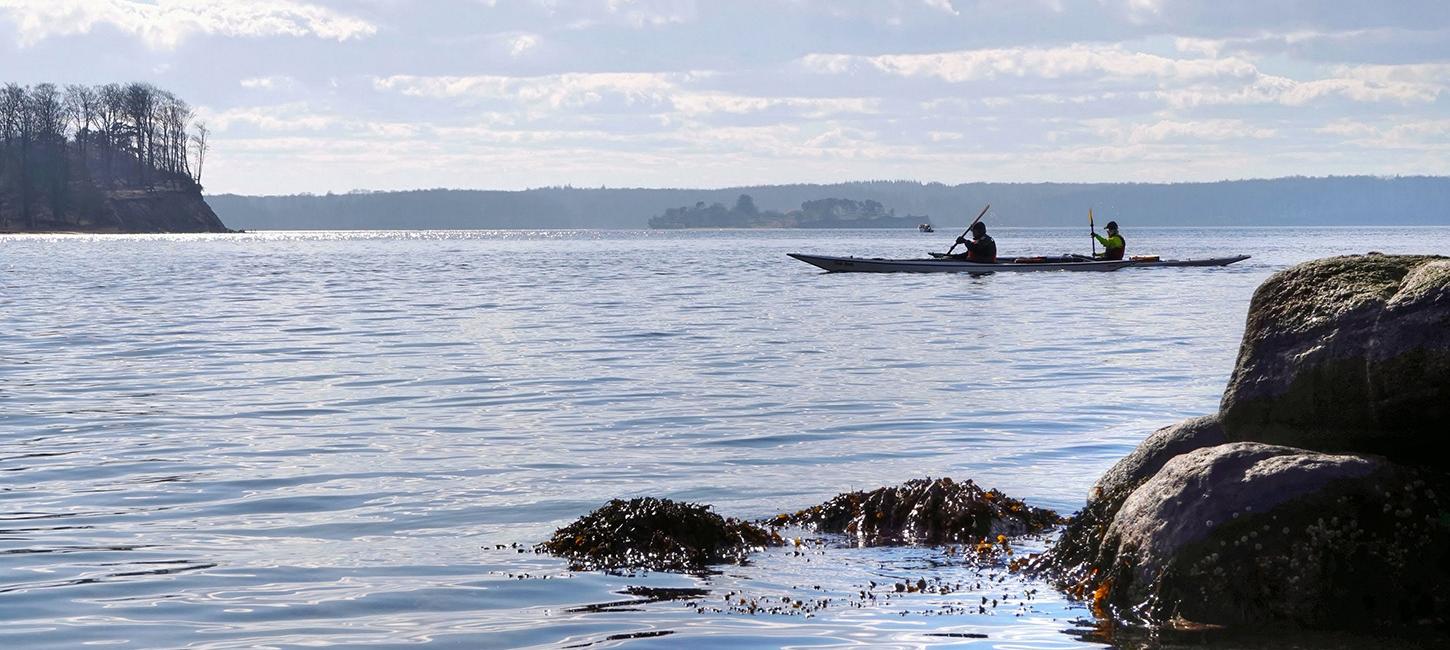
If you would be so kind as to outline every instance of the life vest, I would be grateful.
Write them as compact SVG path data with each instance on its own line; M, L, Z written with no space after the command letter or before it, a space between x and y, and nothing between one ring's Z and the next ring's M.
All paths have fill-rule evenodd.
M1126 247L1125 240L1120 233L1109 237L1104 240L1105 250L1101 259L1108 260L1119 260L1123 259Z
M967 260L973 262L996 263L996 250L995 241L988 235L984 235L979 239L974 240L968 243L968 251Z

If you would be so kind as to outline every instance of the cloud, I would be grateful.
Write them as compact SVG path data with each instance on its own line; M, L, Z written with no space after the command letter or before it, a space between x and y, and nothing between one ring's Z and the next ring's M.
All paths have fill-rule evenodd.
M687 22L693 18L696 12L694 0L606 0L607 11L615 17L636 28L657 27L670 24Z
M342 122L342 118L330 113L316 111L304 101L294 103L266 106L237 107L219 111L203 107L197 109L198 118L207 122L215 131L226 132L241 124L249 124L263 131L284 132L325 130Z
M1336 97L1362 103L1391 103L1408 104L1433 102L1444 90L1445 86L1428 83L1393 81L1385 79L1337 77L1300 81L1281 76L1260 74L1252 82L1239 86L1194 85L1186 87L1145 92L1143 96L1159 99L1171 107L1179 109L1209 106L1277 104L1287 106L1303 106L1319 100Z
M798 110L807 117L823 117L829 115L847 113L868 114L877 112L881 100L874 98L850 98L770 97L748 96L710 92L681 92L671 95L671 102L675 109L687 115L699 115L720 113L743 114L780 108Z
M1119 45L1098 46L1074 44L1066 47L981 49L922 54L893 54L874 56L828 54L810 54L800 59L799 64L809 71L836 74L870 70L901 77L933 78L952 83L993 80L1006 77L1052 79L1096 77L1125 80L1147 77L1183 80L1223 77L1251 77L1258 72L1253 64L1241 58L1174 58L1129 50Z
M197 118L206 122L217 134L236 136L239 131L248 131L239 127L250 126L256 133L298 133L302 132L323 133L341 140L359 136L400 137L412 137L433 130L433 126L412 121L390 121L361 119L344 115L330 109L320 109L307 102L294 102L282 104L235 107L223 110L201 107L197 109ZM246 139L234 139L233 143Z
M693 22L698 14L696 0L528 0L524 2L516 2L509 6L496 0L484 0L482 4L491 9L497 9L509 16L521 13L521 8L530 7L544 17L551 26L561 25L570 30L583 30L603 26L622 26L635 29L660 28Z
M1155 123L1134 125L1127 133L1126 140L1131 143L1154 143L1175 140L1199 140L1218 141L1244 138L1263 139L1274 137L1276 133L1273 129L1254 127L1240 119L1214 119L1216 120L1188 121L1163 120Z
M397 75L373 79L374 89L395 92L408 96L441 99L483 99L506 100L558 109L576 107L599 103L607 97L617 97L628 103L664 103L675 86L675 80L684 75L662 73L569 73L535 77L514 77L495 75L461 76L425 76Z
M185 39L198 34L234 37L306 36L339 41L370 36L378 29L368 22L316 5L286 0L158 0L154 3L131 0L0 0L0 15L8 16L17 25L20 45L30 46L49 38L89 33L99 25L107 25L139 38L150 48L160 50L174 49Z
M1373 124L1350 120L1337 120L1314 130L1319 133L1341 137L1344 143L1371 149L1413 151L1450 151L1450 119L1424 119L1405 121L1393 121L1380 124Z
M877 112L881 101L876 98L838 97L757 96L689 89L691 84L710 77L710 73L575 73L530 77L513 77L493 75L428 77L401 75L373 79L374 89L422 98L512 102L536 109L567 111L580 118L579 110L590 106L617 105L661 113L678 113L686 119L716 114L744 114L783 109L812 119L836 114L868 114Z
M292 89L298 85L296 80L290 76L282 75L269 76L248 78L240 80L240 84L243 88L268 91Z
M540 41L540 37L534 34L524 33L511 36L508 40L509 54L514 57L519 57L529 50L537 46Z
M960 13L953 5L952 0L922 0L929 7L954 15L960 15Z
M984 90L999 93L992 101L1001 104L1034 97L1083 95L1099 93L1093 86L1110 83L1120 88L1136 88L1139 98L1155 100L1175 109L1233 105L1268 105L1301 106L1333 97L1359 103L1425 103L1435 101L1450 85L1450 64L1360 65L1331 67L1323 77L1303 80L1263 73L1254 62L1240 56L1215 56L1224 43L1199 39L1177 39L1177 50L1207 54L1181 58L1134 51L1122 45L1074 45L1049 48L1003 48L916 54L857 55L809 54L796 61L804 71L844 76L875 73L897 78L941 81L950 84L992 82ZM1042 94L1024 85L1012 89L1008 82L1016 80L1050 82L1057 90Z

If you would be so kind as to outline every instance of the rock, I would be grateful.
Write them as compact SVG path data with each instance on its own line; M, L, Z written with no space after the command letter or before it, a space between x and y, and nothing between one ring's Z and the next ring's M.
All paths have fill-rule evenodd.
M1190 419L1155 431L1131 453L1119 461L1102 476L1093 488L1092 500L1118 495L1124 496L1142 482L1152 477L1163 465L1176 456L1204 447L1214 446L1227 442L1223 428L1216 416L1204 416Z
M1096 557L1068 574L1077 578L1068 593L1091 601L1100 613L1161 624L1180 618L1197 623L1240 625L1286 622L1318 628L1374 627L1450 616L1450 598L1442 590L1450 576L1450 531L1436 485L1421 473L1372 456L1327 454L1279 446L1239 442L1200 449L1173 458L1123 501L1104 534Z
M1220 416L1228 439L1282 444L1321 451L1374 453L1412 464L1450 465L1450 457L1435 452L1450 423L1450 259L1430 256L1388 256L1374 254L1323 259L1295 266L1272 276L1254 293L1239 358L1221 402Z
M827 502L789 515L780 515L773 523L809 526L823 532L844 533L855 536L863 545L880 545L906 542L927 544L968 543L996 539L998 535L1011 536L1041 532L1062 521L1054 511L1031 507L996 490L984 491L969 480L958 483L949 478L931 479L915 479L897 487L884 487L872 491L841 494Z
M1215 446L1226 442L1223 429L1216 416L1205 416L1191 419L1155 431L1131 453L1119 461L1100 478L1092 490L1087 506L1070 519L1053 547L1036 562L1036 568L1070 572L1086 567L1098 556L1102 540L1119 509L1130 494L1153 476L1171 459L1200 448ZM1079 582L1082 576L1074 575L1067 582Z
M101 210L96 215L97 221L89 226L94 229L103 228L116 232L220 233L230 232L205 201L199 191L155 191L135 193L112 192Z
M780 544L782 540L770 531L750 523L724 518L710 511L710 506L653 498L638 498L627 501L616 499L554 533L551 539L537 546L537 550L569 559L572 570L619 569L641 569L684 572L702 571L710 564L742 561L750 551L766 546Z

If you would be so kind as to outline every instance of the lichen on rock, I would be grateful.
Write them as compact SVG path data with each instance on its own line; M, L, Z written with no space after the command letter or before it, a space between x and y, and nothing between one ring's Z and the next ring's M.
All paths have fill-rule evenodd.
M1155 431L1130 454L1121 459L1097 481L1084 508L1069 518L1057 541L1044 555L1033 562L1033 569L1051 571L1066 583L1075 584L1082 580L1081 572L1091 570L1107 530L1123 503L1132 492L1152 477L1168 462L1179 455L1226 442L1222 427L1215 415L1189 419Z
M1401 462L1445 465L1444 454L1431 454L1450 425L1450 261L1443 257L1367 255L1330 258L1298 265L1272 276L1254 294L1239 355L1221 403L1220 416L1229 439L1272 443L1330 452L1350 451L1381 454Z
M1275 274L1255 292L1237 362L1216 416L1190 420L1154 433L1099 480L1086 507L1072 518L1054 546L1032 566L1047 572L1070 596L1090 603L1097 616L1159 626L1210 624L1236 627L1286 624L1306 628L1373 628L1450 622L1450 505L1441 496L1450 490L1449 462L1439 448L1450 425L1450 258L1370 255L1315 260Z
M782 543L781 538L769 530L747 522L722 517L711 511L709 506L648 497L627 500L616 499L555 532L549 540L538 545L537 550L568 559L573 570L647 569L659 571L698 572L713 564L742 562L752 550Z
M1370 627L1445 616L1450 600L1443 592L1449 535L1439 518L1443 508L1433 487L1417 472L1371 456L1325 454L1256 443L1231 443L1179 455L1124 502L1105 534L1099 554L1080 586L1123 618L1162 622L1177 618L1203 623L1242 625L1288 622L1309 627Z

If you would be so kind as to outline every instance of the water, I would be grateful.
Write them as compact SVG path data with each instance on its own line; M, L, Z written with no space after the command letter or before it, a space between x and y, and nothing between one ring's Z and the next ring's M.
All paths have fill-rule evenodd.
M837 494L928 476L966 477L1037 504L1073 512L1099 474L1155 428L1214 410L1235 356L1249 297L1264 277L1296 261L1350 252L1450 252L1450 227L1389 229L1129 230L1129 252L1181 257L1249 253L1255 258L1226 268L984 276L822 274L784 252L920 257L956 235L882 231L264 233L229 236L0 236L0 643L13 647L225 648L310 646L549 647L911 647L949 645L1061 648L1091 645L1075 632L1091 616L1041 585L966 566L937 548L777 550L712 576L572 574L556 559L519 550L610 498L649 495L710 503L725 515L753 518L805 507ZM1085 248L1081 231L1003 229L994 233L1004 253L1055 253ZM731 592L755 599L833 599L813 614L741 614L724 599ZM962 583L963 594L887 596L890 582L916 577ZM639 586L704 589L687 599L653 601L625 590ZM1003 600L984 614L959 607L985 596ZM880 598L851 604L874 581Z

